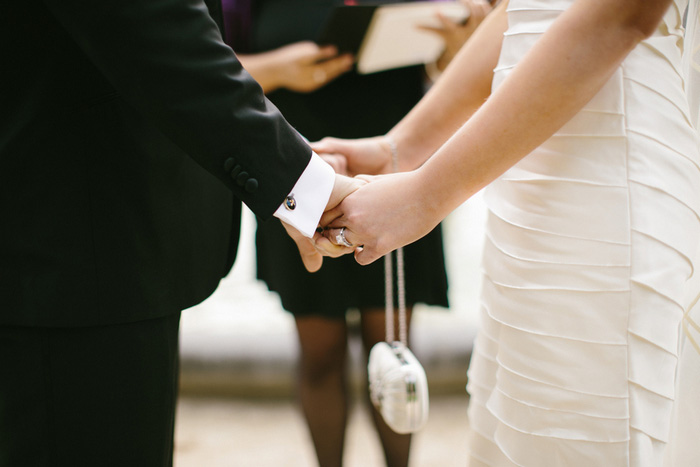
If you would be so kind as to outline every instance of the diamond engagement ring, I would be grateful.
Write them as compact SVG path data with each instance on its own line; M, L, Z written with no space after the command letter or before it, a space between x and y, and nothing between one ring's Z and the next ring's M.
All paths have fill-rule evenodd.
M346 227L342 227L336 237L336 243L340 245L344 245L346 247L353 247L353 246L347 239L345 235L345 233Z

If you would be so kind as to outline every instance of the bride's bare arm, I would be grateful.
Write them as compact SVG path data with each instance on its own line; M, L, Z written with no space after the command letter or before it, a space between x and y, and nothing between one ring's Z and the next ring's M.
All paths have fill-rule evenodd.
M494 69L497 64L504 33L507 28L507 20L506 9L509 1L504 0L489 14L472 36L461 49L425 97L388 133L394 140L401 158L403 171L417 168L429 157L474 114L490 95Z
M507 28L507 17L505 11L508 1L503 0L483 21L430 90L409 114L388 133L395 139L399 155L399 171L412 170L420 166L429 157L481 106L490 94L494 68L497 62L504 32ZM352 140L345 140L330 137L311 145L319 153L343 154L348 159L348 170L350 174L373 174L391 171L391 149L386 140L381 137Z
M357 256L358 261L365 264L398 247L419 239L461 203L489 183L547 139L578 112L600 89L626 56L640 41L654 33L671 0L578 0L557 19L480 109L417 171L382 178L365 186L346 199L337 209L326 214L322 223L343 216L333 224L347 226L346 238L353 243L366 245ZM395 137L399 142L411 141L411 128L397 127ZM414 130L421 122L415 121Z

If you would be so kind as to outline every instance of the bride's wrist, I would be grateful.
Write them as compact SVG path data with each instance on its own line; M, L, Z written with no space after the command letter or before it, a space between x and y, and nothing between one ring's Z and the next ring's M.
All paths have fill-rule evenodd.
M391 134L385 134L384 139L385 143L388 145L390 154L390 160L389 164L390 170L393 173L399 172L399 166L398 151L395 139Z
M408 197L411 201L406 202L414 205L416 214L422 218L426 224L430 224L432 228L444 219L450 213L441 203L435 201L446 194L440 188L436 188L436 184L432 180L431 175L421 168L409 172L405 172L406 176L405 183L410 189L410 194Z

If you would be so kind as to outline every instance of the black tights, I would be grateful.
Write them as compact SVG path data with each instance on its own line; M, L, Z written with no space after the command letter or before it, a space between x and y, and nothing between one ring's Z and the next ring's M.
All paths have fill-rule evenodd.
M348 395L346 369L347 355L347 325L345 320L331 319L315 316L296 318L301 347L299 394L302 408L312 437L320 467L342 467L343 450L348 411ZM388 467L406 467L408 464L411 436L397 434L385 424L380 414L369 403L376 430L379 435ZM361 314L361 330L366 370L366 358L372 346L385 339L385 315L383 309L362 309ZM407 315L409 323L411 314L409 308Z

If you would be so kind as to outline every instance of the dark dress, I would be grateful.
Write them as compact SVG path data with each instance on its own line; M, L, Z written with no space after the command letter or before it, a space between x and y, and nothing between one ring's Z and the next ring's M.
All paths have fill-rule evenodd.
M354 138L384 134L400 120L423 96L423 80L421 67L412 67L367 75L350 72L311 94L297 93L281 89L267 95L292 125L312 142L326 136ZM312 274L305 271L294 243L286 234L280 223L258 221L257 238L257 276L266 282L270 290L278 292L285 309L296 315L318 314L329 317L343 317L347 308L384 307L384 260L379 260L368 266L359 266L351 255L335 259L326 259L321 270ZM315 40L333 6L342 2L331 0L254 0L251 52L262 52L302 40ZM423 239L405 248L407 304L423 303L447 307L447 282L440 226Z

